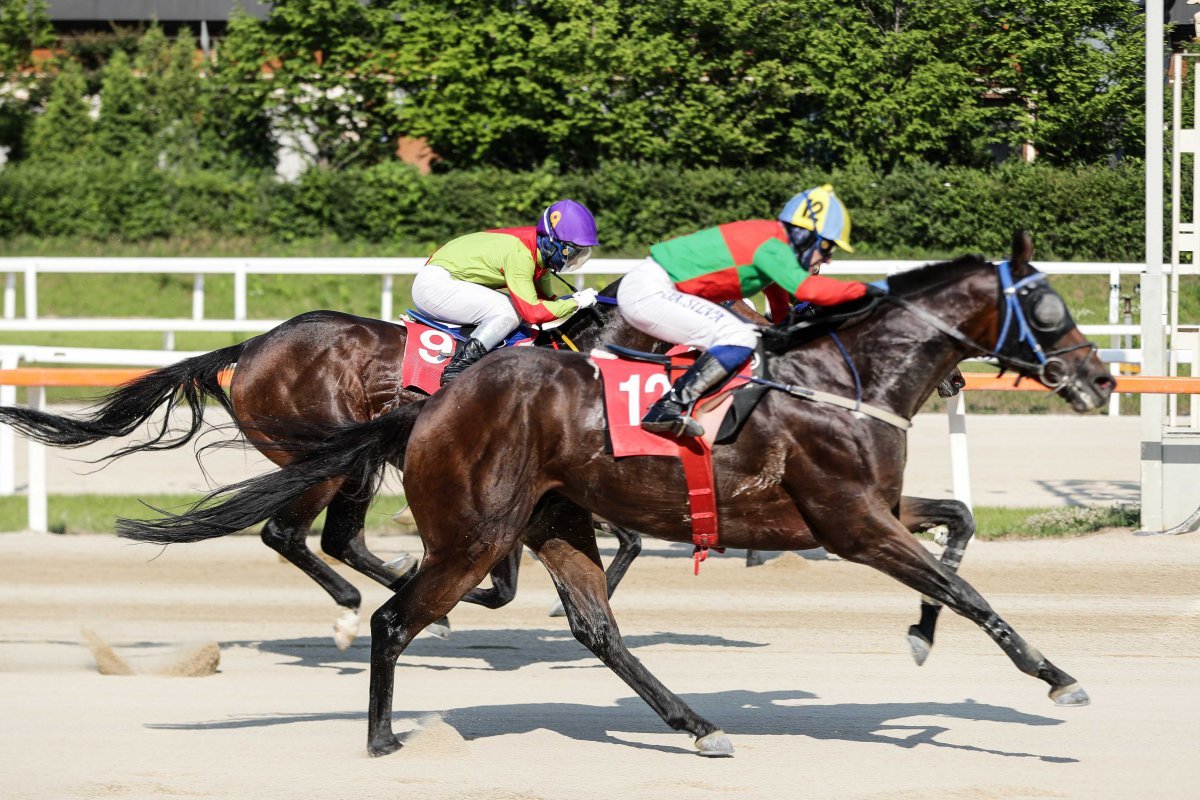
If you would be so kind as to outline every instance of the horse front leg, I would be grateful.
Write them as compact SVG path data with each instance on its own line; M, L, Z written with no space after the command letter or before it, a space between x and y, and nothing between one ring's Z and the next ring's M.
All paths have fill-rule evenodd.
M899 517L901 522L911 533L918 533L940 525L946 526L947 532L944 549L940 559L941 564L952 572L957 572L968 544L975 532L974 520L966 505L956 500L938 500L905 496L900 500ZM924 665L933 645L937 620L942 607L940 603L926 596L922 596L919 622L908 629L907 638L913 658L918 666Z
M993 639L1021 671L1044 681L1050 686L1049 696L1057 705L1080 706L1089 703L1088 695L1075 679L1052 663L1020 636L1000 617L971 585L936 559L890 514L864 514L858 524L846 530L844 515L814 524L826 533L827 546L845 559L868 565L889 575L934 601L942 603L957 613L973 621Z
M545 524L527 534L526 544L532 548L549 572L558 591L574 636L635 691L672 729L690 732L701 755L712 756L732 756L733 746L723 731L697 714L648 671L644 665L629 652L622 638L608 602L607 584L600 560L590 513L564 501L546 509L541 521Z

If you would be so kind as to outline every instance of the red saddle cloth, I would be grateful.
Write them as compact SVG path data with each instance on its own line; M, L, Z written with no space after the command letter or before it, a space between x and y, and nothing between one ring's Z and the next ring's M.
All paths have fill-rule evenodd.
M732 401L731 390L745 383L750 375L746 370L736 376L718 393L702 399L697 405L695 417L705 430L704 436L678 438L646 431L640 427L640 421L651 405L670 389L673 379L695 360L695 352L675 347L670 353L674 369L669 377L665 366L654 363L624 359L603 351L593 351L591 355L600 371L604 387L606 416L614 457L653 455L681 458L687 484L694 550L694 572L698 575L700 563L706 559L710 548L720 551L717 520L717 511L711 453L714 438Z
M600 371L604 385L606 417L615 458L642 455L679 456L681 439L641 429L640 423L650 406L669 390L673 380L695 361L696 352L678 346L670 351L673 368L669 377L664 366L656 363L624 359L605 351L594 350L590 355ZM745 383L750 376L747 368L732 379L716 394L705 397L698 403L695 417L705 430L703 441L710 447L732 399L730 391Z
M441 375L456 349L456 339L449 333L413 320L401 320L408 330L401 372L401 386L406 389L416 389L431 395L440 388ZM527 338L509 346L521 346L532 345L532 339Z

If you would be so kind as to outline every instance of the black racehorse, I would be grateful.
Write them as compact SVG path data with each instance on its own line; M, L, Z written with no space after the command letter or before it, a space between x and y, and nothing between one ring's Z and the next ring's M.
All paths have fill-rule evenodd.
M419 417L402 410L339 432L283 470L239 484L224 502L158 521L120 521L118 531L127 538L160 543L197 540L226 534L269 516L330 475L349 475L366 484L388 463L401 464L425 552L419 571L373 614L368 750L378 756L402 747L391 729L395 661L418 632L447 612L521 541L534 551L553 577L574 635L635 690L672 728L690 732L702 754L731 754L733 746L718 726L695 713L627 651L611 611L592 524L592 514L670 541L690 542L691 528L685 480L678 460L664 457L614 459L606 455L603 391L596 368L586 355L540 350L492 355L426 404ZM813 400L810 389L853 398L856 380L829 338L813 338L805 324L769 332L777 386L751 415L735 441L713 449L721 540L732 547L790 550L820 545L848 560L870 565L980 625L1021 671L1045 681L1056 704L1077 706L1089 701L1080 684L1022 639L970 585L918 543L897 519L906 453L904 427ZM1049 386L1081 413L1104 405L1116 384L1072 320L1063 302L1031 264L1028 237L1020 236L1010 261L997 266L973 255L892 277L889 297L867 302L855 324L841 323L839 334L861 377L864 407L911 419L945 372L963 358L991 354L1002 365Z

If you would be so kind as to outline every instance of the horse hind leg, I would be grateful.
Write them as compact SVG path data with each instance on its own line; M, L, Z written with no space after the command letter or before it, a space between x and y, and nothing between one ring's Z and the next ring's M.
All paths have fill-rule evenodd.
M917 533L941 525L947 528L943 552L940 559L942 565L952 572L957 572L965 553L966 548L975 531L974 519L966 505L956 500L937 500L904 496L900 500L900 520L910 532ZM922 596L919 621L908 628L907 639L914 660L919 667L927 660L934 642L935 629L942 606L938 601Z
M314 519L337 494L340 482L329 481L310 488L264 525L261 534L262 541L307 575L325 590L342 610L334 625L334 640L340 650L346 650L358 634L361 595L357 589L342 577L307 546L306 538Z
M635 691L673 729L691 733L700 754L709 756L727 756L733 754L733 746L723 731L697 714L658 680L627 650L608 602L607 584L600 560L590 513L574 505L563 502L546 509L537 526L526 535L526 542L536 553L549 572L562 600L573 635Z
M642 548L642 539L641 534L630 529L603 522L595 526L597 530L608 530L618 541L618 549L605 571L607 596L611 600L620 582L636 558L640 555ZM561 617L567 615L561 599L551 610L549 617Z
M370 697L368 719L368 751L371 756L385 755L401 748L403 743L393 734L391 714L396 661L416 635L447 614L471 588L477 585L496 563L514 548L499 541L487 546L474 539L470 550L452 547L434 554L427 554L416 574L371 616L371 633Z
M322 549L325 553L395 592L415 574L416 567L399 576L381 559L368 549L365 538L365 519L371 498L362 494L359 488L345 484L328 505L322 536ZM346 650L357 635L359 620L356 609L344 613L335 624L335 636L339 649ZM431 625L428 632L442 639L449 638L450 622L444 617Z

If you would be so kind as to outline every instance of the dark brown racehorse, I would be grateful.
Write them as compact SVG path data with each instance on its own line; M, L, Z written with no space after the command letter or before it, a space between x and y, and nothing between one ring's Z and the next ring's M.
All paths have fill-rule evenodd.
M287 434L294 422L325 426L366 421L425 399L426 395L400 387L400 371L408 330L399 324L330 311L304 313L250 340L156 370L112 392L86 417L74 418L21 407L0 407L0 421L47 445L75 448L107 439L127 436L161 411L156 436L114 452L109 459L135 452L179 448L193 439L202 429L207 400L223 405L246 438L276 464L290 463L293 452L271 448L274 440ZM361 593L309 548L306 539L315 518L327 508L321 550L374 580L395 590L411 565L386 564L368 549L362 526L370 498L340 475L310 488L271 517L261 531L262 541L321 585L341 609L334 626L335 643L344 650L357 634ZM626 324L612 305L603 304L574 316L554 332L541 335L539 344L570 341L585 351L604 342L645 350L662 349L663 345ZM913 501L902 506L902 517L913 531L946 524L952 549L963 548L973 532L966 510L949 501ZM517 549L492 572L492 587L473 590L465 599L495 609L514 598L521 551ZM607 525L620 544L607 572L611 592L641 548L636 532ZM932 642L936 613L926 604L914 640L915 654ZM183 430L170 429L168 411L185 406L191 419ZM956 369L938 385L944 397L962 387L962 376ZM237 363L228 397L219 382L219 373ZM738 312L756 324L767 320L740 306ZM444 622L433 627L442 636L449 630ZM616 282L600 293L612 298ZM756 563L756 552L749 552L748 563Z
M395 660L419 631L446 613L522 540L549 570L565 606L574 635L635 690L673 728L690 732L702 754L727 755L733 747L720 728L694 712L627 651L611 614L591 514L671 541L688 542L691 534L684 476L678 460L660 457L614 459L606 455L603 392L596 369L587 356L541 350L495 354L429 401L417 420L393 414L343 431L286 469L241 484L227 503L156 522L121 521L119 530L125 537L161 543L204 539L244 527L330 475L352 474L365 483L387 463L403 463L406 487L426 551L418 573L373 615L368 750L378 756L402 747L390 727ZM805 399L802 386L853 397L854 382L830 340L793 328L774 332L774 373L782 388L764 399L733 443L714 448L721 540L728 546L783 550L822 546L846 559L870 565L980 625L1022 671L1045 681L1056 704L1081 705L1089 700L1077 682L1022 639L971 586L917 542L897 519L905 460L905 431L892 424ZM990 354L1005 366L1051 387L1081 413L1104 405L1115 384L1057 295L1029 264L1031 247L1023 236L1010 262L997 267L974 255L892 277L890 297L868 303L859 322L838 331L859 370L865 402L910 419L949 368L965 357Z
M267 457L280 466L294 460L295 452L271 446L297 422L326 426L366 421L426 399L427 395L400 387L400 373L408 333L404 325L332 311L313 311L298 316L252 339L151 372L112 392L86 417L74 418L16 406L0 408L0 423L11 425L26 436L55 447L79 447L107 439L128 436L157 413L163 413L155 436L112 453L110 459L136 452L180 448L202 430L207 400L224 406L243 435ZM398 568L385 563L367 548L363 527L371 495L342 475L311 487L271 517L261 531L262 540L324 588L342 610L335 624L335 640L340 648L348 647L357 632L361 593L308 547L306 538L317 515L328 509L320 545L324 552L382 584L397 589L412 563ZM600 304L539 337L539 344L571 342L585 350L606 342L647 350L663 345L626 324L612 305ZM492 588L473 591L465 600L499 608L513 598L520 550L497 568ZM641 547L636 533L608 525L620 544L609 571L614 588ZM191 418L183 430L172 430L168 412L185 405ZM236 363L228 396L219 384L220 373ZM600 295L615 296L616 281ZM443 625L435 629L442 635L449 630Z

